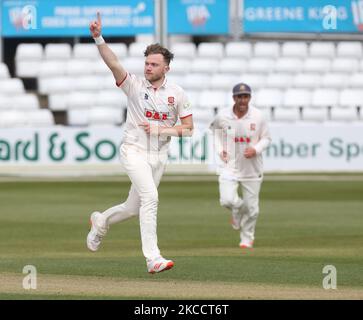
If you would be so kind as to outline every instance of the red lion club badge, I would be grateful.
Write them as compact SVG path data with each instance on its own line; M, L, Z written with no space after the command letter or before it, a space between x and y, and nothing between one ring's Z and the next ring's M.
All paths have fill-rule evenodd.
M256 129L256 124L255 123L251 123L250 125L250 129L251 131L255 131Z
M171 97L168 97L168 105L174 105L175 100L173 96L169 96Z

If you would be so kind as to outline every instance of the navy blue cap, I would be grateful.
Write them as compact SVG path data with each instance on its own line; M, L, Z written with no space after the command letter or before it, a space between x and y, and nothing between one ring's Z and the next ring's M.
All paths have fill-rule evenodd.
M239 83L233 87L233 96L241 94L247 94L251 95L251 89L247 84L243 83Z

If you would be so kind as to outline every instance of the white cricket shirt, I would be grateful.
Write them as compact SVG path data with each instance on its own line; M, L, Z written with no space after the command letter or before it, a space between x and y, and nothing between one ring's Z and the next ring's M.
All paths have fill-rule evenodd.
M263 180L263 161L262 152L267 148L271 141L269 130L266 120L263 117L261 111L250 105L246 114L241 119L235 115L232 108L225 109L221 110L211 125L214 135L215 145L218 156L223 150L228 153L229 159L227 163L221 162L218 174L225 179L242 181L245 180ZM249 159L245 158L244 151L247 146L256 148L256 156Z
M169 82L165 79L161 87L156 90L149 81L128 73L123 81L117 85L121 88L128 98L127 115L122 143L134 145L146 151L152 151L167 152L171 136L167 137L153 136L146 134L143 128L139 126L142 122L149 121L153 125L169 127L173 127L178 120L192 115L191 105L183 89L179 86Z

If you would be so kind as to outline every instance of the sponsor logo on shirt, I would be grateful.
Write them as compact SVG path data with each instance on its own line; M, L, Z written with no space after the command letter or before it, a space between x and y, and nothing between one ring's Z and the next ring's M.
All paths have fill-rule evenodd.
M251 141L250 137L240 136L242 137L235 137L234 139L235 143L247 143L247 144L251 142Z
M168 119L169 113L165 112L157 112L159 111L145 109L145 116L147 119L159 121L163 121Z

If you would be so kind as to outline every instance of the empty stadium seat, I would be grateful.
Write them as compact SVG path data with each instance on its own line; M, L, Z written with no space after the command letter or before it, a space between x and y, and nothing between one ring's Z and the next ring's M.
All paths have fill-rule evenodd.
M19 60L20 61L16 61L15 69L15 73L17 77L28 78L33 78L38 76L42 60L35 61L31 61Z
M0 94L0 110L9 109L12 107L11 99L12 98L7 95L8 94L2 93L4 94Z
M248 63L246 60L234 58L225 58L221 60L220 61L218 65L218 72L223 73L237 74L241 74L242 72L246 72L248 68Z
M128 52L129 57L144 57L144 53L146 49L149 44L148 43L138 42L134 42L129 45Z
M137 57L134 56L126 58L123 61L123 66L127 72L137 75L143 75L144 73L144 69L145 61L143 57Z
M112 89L114 90L103 90L99 92L96 93L96 99L94 103L94 105L99 106L108 106L121 109L126 107L127 105L127 97L122 91L117 89Z
M94 73L93 72L93 64L92 60L87 60L71 59L66 62L66 67L65 65L66 73L67 75L74 76L85 75Z
M85 109L72 109L67 111L67 124L70 126L88 126L89 122L89 111Z
M108 45L109 47L117 57L117 58L122 60L123 59L126 57L127 57L127 51L128 53L127 45L124 43L109 43Z
M257 91L257 92L254 96L254 104L259 108L269 108L271 107L280 108L282 104L283 100L283 95L281 90L277 89L261 89Z
M89 121L89 125L120 125L122 122L122 113L120 108L106 107L105 105L104 107L96 108L92 108L90 111L88 119Z
M210 81L210 85L211 89L224 90L232 92L232 90L233 86L240 82L240 77L236 75L217 74L213 74Z
M358 72L350 75L347 80L347 85L350 87L355 88L359 88L363 89L363 72Z
M276 60L274 67L275 72L286 73L296 73L302 71L303 67L303 59L296 58L290 57L281 57Z
M184 58L192 59L196 56L197 50L196 45L193 43L189 42L187 43L176 43L172 44L171 49L171 50L175 56L175 59Z
M0 93L13 94L21 94L25 92L24 84L23 83L20 79L16 78L9 78L7 79L1 79L0 82Z
M44 51L45 59L50 60L64 60L71 59L72 55L72 48L70 44L66 43L49 43L45 45Z
M9 78L10 76L9 70L7 65L4 63L0 62L0 80L3 79Z
M225 91L221 91L213 90L214 91L208 90L206 90L201 92L200 97L199 95L198 107L203 108L207 108L211 109L218 108L225 108L227 105L226 96Z
M299 88L308 88L313 89L320 86L321 80L321 76L318 74L310 74L312 73L307 74L303 73L298 73L300 74L295 75L292 81L293 86Z
M331 106L329 107L334 107L338 105L339 94L338 90L332 89L323 88L319 88L319 89L314 90L312 96L312 101L311 103L312 107L326 107Z
M282 44L281 49L281 55L284 57L302 58L306 58L308 55L308 46L306 42L302 41L287 41Z
M193 120L195 124L195 128L199 128L201 130L206 130L210 125L213 121L215 117L214 110L210 109L201 109L195 108L197 109L193 109Z
M40 109L36 110L33 110L26 113L27 118L27 122L26 124L27 126L36 127L42 127L53 126L55 123L54 118L52 112L48 109Z
M344 72L348 73L353 72L359 69L359 64L358 59L350 58L335 58L332 63L331 67L331 71L334 72Z
M194 73L190 73L185 76L184 81L184 85L185 89L199 90L200 89L208 89L210 85L210 76L206 74L202 74L198 73L199 74Z
M361 42L357 41L342 41L337 44L337 56L342 57L348 57L361 59L363 56L363 50Z
M266 76L262 74L248 73L242 73L240 77L240 81L238 82L242 82L245 83L251 87L252 91L256 90L265 86L266 80Z
M32 61L39 61L43 59L43 48L41 44L39 43L20 43L16 48L15 58L16 62L21 61L27 61L31 60Z
M329 119L328 114L328 109L326 108L308 108L308 107L302 109L302 120L306 121L315 122L321 122L326 121Z
M92 61L92 70L95 75L103 75L110 74L111 71L102 59L99 59ZM122 63L123 65L123 60Z
M50 77L61 76L65 75L66 71L67 63L63 60L48 60L50 61L45 60L47 61L42 61L40 65L39 70L38 76L41 77Z
M292 85L293 77L291 74L283 73L277 73L273 72L275 73L271 73L267 76L265 86L269 88L275 88L284 89L289 87Z
M299 121L300 119L300 110L297 108L288 109L280 108L276 108L274 111L273 121L284 122L292 122Z
M331 109L330 114L330 120L333 121L344 122L349 122L356 121L360 120L357 108L353 107L345 108L338 108L336 107Z
M252 56L253 52L252 44L249 42L228 42L225 47L225 56L229 58L233 58L244 59L248 58Z
M11 128L16 127L21 127L27 124L28 118L27 120L27 115L23 111L15 110L0 110L0 128L7 128L7 127Z
M97 98L97 94L93 91L86 91L84 92L74 91L69 94L68 99L68 109L77 109L84 108L89 109L95 105L95 102Z
M257 42L254 46L254 56L257 57L276 58L280 56L280 45L276 42Z
M24 93L26 94L14 95L12 96L11 101L12 108L17 109L32 110L39 109L40 107L39 101L36 95L37 94L29 93Z
M330 71L331 65L331 61L330 59L322 58L307 58L304 62L303 69L305 72L309 72L322 73Z
M193 108L193 112L194 112L194 108L199 108L198 104L199 102L199 98L201 91L193 90L188 90L186 94Z
M66 93L53 93L48 95L48 106L50 110L55 111L66 111L68 107L68 99L69 95Z
M76 43L73 48L73 58L76 59L80 60L85 59L92 60L97 59L100 57L99 52L96 45L93 43Z
M312 42L309 47L309 53L310 57L312 57L333 58L335 55L335 44L332 42L322 42L318 41L316 42Z
M268 73L272 71L274 67L275 61L274 59L266 58L253 58L249 60L248 65L248 71L251 73Z
M189 72L191 68L191 64L189 59L184 58L180 58L171 62L170 67L170 72L177 74L185 74Z
M291 108L308 107L311 105L312 97L311 91L307 89L299 89L292 88L288 89L284 92L283 103L282 102L283 107L287 108Z
M347 84L348 77L347 74L337 73L327 73L323 75L321 81L321 85L322 87L331 88L339 88L339 89L346 86Z
M357 106L361 107L361 111L362 110L363 104L363 93L362 89L343 89L339 94L338 102L339 106L344 108L353 107L357 107Z
M207 58L197 58L193 60L191 64L191 71L195 73L212 73L217 71L218 65L218 61L217 59Z
M39 93L44 94L62 93L69 92L69 91L73 86L73 78L72 78L68 76L59 76L57 77L44 77L38 78L38 87Z
M102 78L98 77L100 76L91 75L89 76L84 76L74 77L73 80L73 87L69 89L72 89L70 90L87 91L96 91L101 89L101 86L100 81Z
M221 59L224 55L224 47L222 43L218 42L203 42L198 45L197 51L198 57L203 58Z

